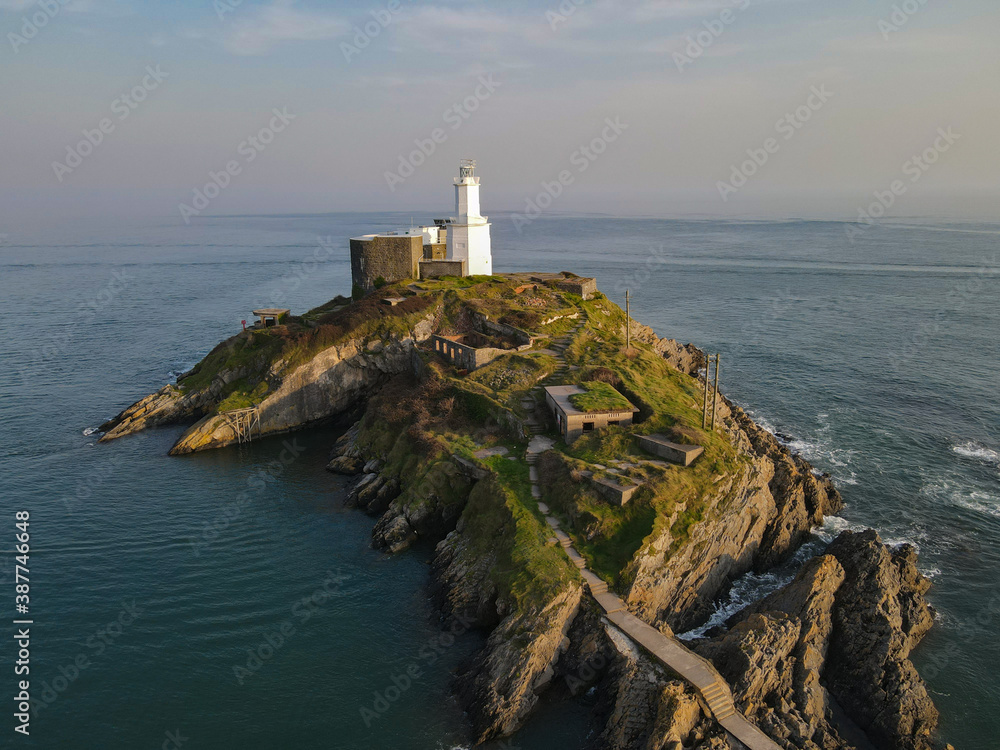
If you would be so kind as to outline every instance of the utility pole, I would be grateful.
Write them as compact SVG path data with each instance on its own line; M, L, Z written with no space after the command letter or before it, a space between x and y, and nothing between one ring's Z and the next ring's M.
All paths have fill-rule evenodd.
M715 424L718 401L719 372L720 370L720 359L721 355L717 353L716 355L715 378L715 383L713 395L712 413L711 424L711 429L715 430Z
M708 425L708 406L709 390L711 386L711 355L706 356L705 380L704 389L703 412L703 429L706 429Z
M627 337L626 352L627 352L631 349L630 342L630 325L631 321L630 314L630 290L626 290L626 339Z

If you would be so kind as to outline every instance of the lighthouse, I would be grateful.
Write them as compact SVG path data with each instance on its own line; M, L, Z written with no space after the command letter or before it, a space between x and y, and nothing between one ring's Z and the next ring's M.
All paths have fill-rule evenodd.
M480 178L475 175L476 161L469 158L460 161L459 176L454 180L456 215L448 222L447 241L447 259L467 262L468 275L492 275L492 261L490 231L490 222L480 214Z

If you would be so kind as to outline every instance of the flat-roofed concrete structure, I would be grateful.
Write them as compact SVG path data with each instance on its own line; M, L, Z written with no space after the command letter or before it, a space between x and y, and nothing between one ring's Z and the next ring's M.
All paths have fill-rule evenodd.
M431 336L431 344L435 352L439 353L451 362L456 368L472 371L487 364L497 358L512 351L483 345L485 337L478 337L474 334L462 336L445 336L436 334Z
M290 309L268 308L253 310L252 313L258 319L255 325L259 327L271 327L280 324L282 318L290 314Z
M595 278L581 277L570 277L555 281L555 286L561 290L580 295L585 300L591 300L598 290Z
M640 447L653 454L661 457L671 462L685 467L691 465L704 451L704 447L695 445L680 444L670 440L668 436L660 434L653 434L644 436L637 436Z
M571 443L588 432L614 425L631 425L639 409L630 405L629 409L616 411L583 412L573 405L571 396L585 393L584 389L576 385L560 385L545 387L546 401L555 414L559 431L567 443Z

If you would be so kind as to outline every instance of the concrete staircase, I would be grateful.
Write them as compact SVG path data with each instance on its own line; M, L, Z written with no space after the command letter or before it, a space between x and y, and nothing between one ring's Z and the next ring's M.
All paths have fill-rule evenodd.
M560 528L560 522L551 515L549 507L542 501L536 464L539 455L552 447L553 438L537 435L530 441L526 454L533 497L538 500L538 507L555 539L579 571L590 594L605 612L608 620L634 641L642 646L658 660L685 679L697 689L718 723L730 734L751 750L780 750L778 745L742 715L736 708L730 687L709 661L691 651L676 638L666 635L630 613L622 599L610 591L607 583L587 568L585 559L573 548L571 537Z
M548 350L557 361L558 365L555 371L540 381L540 385L533 389L533 396L523 400L521 405L529 414L526 425L531 435L540 435L549 431L549 416L545 411L546 407L544 399L544 386L563 382L566 374L569 370L569 365L565 362L564 354L572 342L573 338L584 324L580 323L570 331L554 340Z

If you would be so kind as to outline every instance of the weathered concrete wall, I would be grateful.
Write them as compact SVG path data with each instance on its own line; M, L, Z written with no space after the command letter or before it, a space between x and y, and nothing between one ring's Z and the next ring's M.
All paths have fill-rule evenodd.
M352 277L353 283L364 291L371 291L375 286L375 281L380 277L389 283L419 277L419 264L423 256L422 236L376 236L369 240L350 239Z
M419 277L422 279L428 279L437 278L443 276L452 276L463 277L468 275L468 262L465 260L424 260L419 263Z
M445 260L447 257L447 244L442 242L443 243L425 244L424 247L424 252L423 256L424 260Z
M564 291L579 295L584 299L591 299L597 291L596 279L590 278L584 278L580 277L555 281L555 286Z
M671 441L664 435L652 435L648 436L637 436L640 447L649 452L682 466L688 466L704 452L704 448L699 446L679 444Z
M530 333L516 327L489 320L486 316L480 313L476 313L473 317L477 324L484 333L493 333L510 339L516 342L519 347L530 347L533 343L533 339Z
M434 334L431 341L434 351L445 357L457 367L472 371L487 364L500 356L509 352L501 349L488 347L477 348Z

